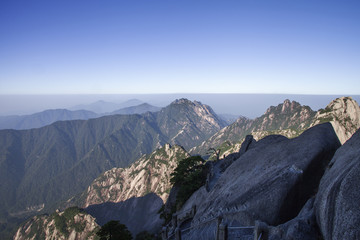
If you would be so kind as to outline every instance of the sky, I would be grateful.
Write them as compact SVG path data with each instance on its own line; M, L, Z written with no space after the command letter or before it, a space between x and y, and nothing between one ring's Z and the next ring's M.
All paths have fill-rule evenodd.
M75 0L33 1L23 0L1 0L0 8L0 95L23 94L138 94L171 93L238 93L335 94L343 95L360 94L360 0L335 1L329 0L303 0L295 1L285 0L144 0L125 1L117 0Z

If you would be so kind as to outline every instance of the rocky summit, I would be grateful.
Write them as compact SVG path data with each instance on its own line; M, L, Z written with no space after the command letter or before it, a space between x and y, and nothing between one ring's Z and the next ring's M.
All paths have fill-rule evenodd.
M314 118L313 122L311 126L324 122L330 122L334 128L341 143L344 144L360 127L360 108L357 102L350 97L342 97L334 100L329 104L327 105L325 109L320 109Z
M68 240L87 239L96 239L96 233L100 227L95 221L95 218L83 211L75 207L67 209L63 212L57 211L51 215L44 215L36 216L31 219L22 225L17 231L14 237L14 240L37 239L43 239L47 240L54 239Z

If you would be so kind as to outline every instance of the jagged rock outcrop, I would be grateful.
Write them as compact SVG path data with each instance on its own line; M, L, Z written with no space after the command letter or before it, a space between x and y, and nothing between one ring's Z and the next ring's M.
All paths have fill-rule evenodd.
M230 141L232 143L238 142L247 135L253 132L268 132L268 134L275 134L271 131L276 131L288 129L293 129L290 131L297 132L293 136L299 135L303 130L307 129L310 125L316 112L312 110L309 106L302 106L297 102L286 99L283 103L276 106L270 106L263 115L253 120L243 117L241 117L232 124L224 128L196 147L190 150L190 154L201 154L205 155L207 150L211 147L216 148L226 141Z
M87 207L94 204L100 204L106 202L113 202L115 203L127 200L132 197L141 197L151 192L157 194L165 203L171 188L170 179L170 175L176 167L179 161L190 156L181 146L166 144L161 148L148 155L145 155L127 168L114 168L102 174L96 179L93 182L81 196L79 205L83 207Z
M299 136L302 132L310 127L326 122L331 123L339 139L342 144L351 137L354 132L360 128L360 108L357 102L350 97L343 97L333 100L327 107L316 112L307 106L301 106L298 102L286 100L277 106L272 106L268 108L264 115L253 120L242 117L232 124L224 128L220 131L216 133L198 146L191 149L189 153L206 155L209 148L221 149L221 157L225 156L238 151L245 135L250 134L257 140L264 138L265 136L277 134L292 138Z
M71 240L79 240L96 239L96 232L99 228L99 226L95 221L94 217L77 208L70 208L62 212L56 212L49 216L45 215L36 216L31 219L22 225L17 231L14 237L14 240L37 239L43 239L48 240L52 239Z
M311 126L324 122L330 122L332 125L341 143L344 144L360 127L360 108L357 102L350 97L342 97L334 100L324 109L319 110L314 118L313 122Z
M342 147L338 149L335 155L329 164L329 168L321 180L315 203L316 218L322 234L325 240L345 239L350 240L360 239L360 210L359 206L360 192L360 130L358 130Z
M300 103L286 99L283 103L275 107L273 106L269 107L263 116L254 120L261 125L256 128L260 131L273 130L281 130L290 128L302 130L300 129L306 129L310 124L313 117L316 113L308 106L302 106Z
M217 215L221 216L227 223L246 226L253 225L256 219L272 225L282 224L296 217L309 198L315 194L320 180L327 165L338 147L340 147L340 143L331 125L327 123L319 125L307 130L297 138L289 139L282 136L271 136L250 145L249 149L238 159L230 165L220 177L213 188L208 192L203 187L193 194L183 207L184 210L189 209L195 204L198 209L190 224L195 229L187 234L186 239L212 239Z
M157 114L157 124L163 133L170 138L169 143L172 144L179 144L188 150L193 147L195 142L199 144L227 125L226 122L216 115L212 108L200 102L196 101L193 102L187 99L178 99L171 103L168 107L164 108L159 112Z

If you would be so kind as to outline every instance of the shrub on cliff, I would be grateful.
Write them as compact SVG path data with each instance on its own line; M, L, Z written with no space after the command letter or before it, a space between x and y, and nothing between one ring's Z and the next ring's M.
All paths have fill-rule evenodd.
M100 230L97 233L97 234L100 238L100 240L115 240L119 239L126 240L131 240L132 238L132 236L130 232L124 224L120 224L119 221L111 220L102 226Z
M205 184L206 178L206 173L204 164L205 160L200 157L202 156L194 156L187 158L180 161L177 167L171 175L170 182L179 188L179 190L176 199L176 203L178 210L182 206L191 195L198 189Z

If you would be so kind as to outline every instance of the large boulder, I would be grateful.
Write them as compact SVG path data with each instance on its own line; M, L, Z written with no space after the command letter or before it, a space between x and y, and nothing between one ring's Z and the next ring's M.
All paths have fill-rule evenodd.
M274 227L269 226L267 232L269 240L305 240L303 239L310 240L318 240L320 235L317 225L314 211L313 206L315 198L309 199L302 209L297 217L285 223L278 226Z
M340 239L344 239L351 240L360 239L360 130L358 130L342 147L338 149L329 165L329 168L322 179L319 188L315 203L316 218L322 234L325 240Z
M330 123L325 123L314 127L306 131L299 137L292 139L288 139L284 137L270 136L263 139L252 146L225 170L209 193L201 189L192 198L184 205L183 209L189 209L194 203L198 210L192 220L193 231L188 234L189 238L212 239L218 215L231 226L254 226L256 219L274 226L287 222L296 217L309 198L315 195L318 185L326 167L337 149L341 145Z

